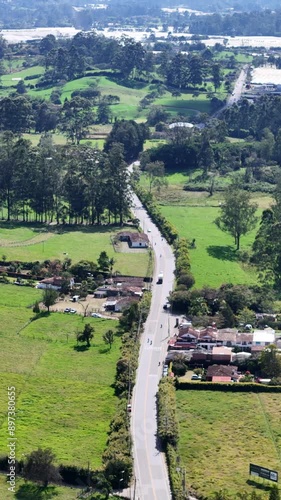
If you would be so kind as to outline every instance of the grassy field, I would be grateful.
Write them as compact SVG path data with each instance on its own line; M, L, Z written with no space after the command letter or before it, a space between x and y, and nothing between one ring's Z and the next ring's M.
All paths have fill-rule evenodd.
M102 453L105 447L109 423L114 411L116 400L112 386L115 376L116 363L119 356L120 340L117 336L110 351L103 341L102 336L107 329L115 329L117 322L113 320L104 320L65 315L61 313L53 313L28 323L33 314L30 306L42 295L40 291L27 288L18 288L11 285L0 285L0 336L1 342L0 365L0 455L6 454L7 432L6 412L7 408L7 386L16 386L17 422L17 457L19 458L40 446L53 448L59 462L87 467L88 460L92 468L100 467ZM84 321L90 322L95 328L94 337L90 350L76 349L76 332L84 328Z
M115 259L114 271L118 271L123 274L131 275L135 275L137 267L140 276L145 276L147 271L148 261L148 252L142 253L134 253L134 250L123 253L115 252L111 242L111 237L121 229L114 230L105 227L95 228L88 227L66 228L59 232L55 230L48 228L43 231L41 226L29 226L0 223L0 255L6 255L7 260L36 261L37 260L42 261L48 259L58 259L63 260L67 254L73 263L83 259L96 261L101 251L105 250L109 256Z
M186 470L186 479L187 487L191 487L199 494L209 499L214 498L214 493L226 489L231 499L238 499L238 493L250 492L254 490L268 500L268 494L267 490L269 483L265 484L260 480L253 480L249 475L249 462L254 463L281 472L281 449L280 410L281 394L228 393L205 391L178 391L177 393L178 417L180 430L179 453L181 464Z
M1 81L3 86L7 87L16 85L18 83L16 79L20 79L24 80L27 76L29 77L33 75L42 75L44 72L44 68L41 66L33 66L17 72L15 72L6 74L1 77ZM35 78L31 80L28 80L24 83L29 84L33 84L33 85L37 82L38 78L39 77L35 77Z
M196 238L196 248L190 250L191 268L195 278L195 287L200 288L205 285L213 287L217 287L224 283L242 284L244 283L253 284L257 282L257 277L255 271L241 264L237 259L233 240L230 235L219 230L214 223L215 218L219 215L219 208L208 206L202 207L198 206L194 207L190 206L161 206L161 211L166 218L177 228L181 237L185 237L191 240ZM255 235L255 229L241 239L241 250L249 250L253 242Z
M180 97L176 98L170 94L157 99L153 104L163 106L167 111L173 115L177 114L189 116L196 114L200 112L204 113L208 113L210 110L210 103L208 99L206 94L201 94L197 97L193 97L193 95L189 93L182 93Z
M16 481L16 493L14 494L8 491L8 485L6 481L6 476L2 474L0 476L0 498L3 500L11 500L15 499L20 500L45 500L54 498L60 500L72 500L77 499L77 496L82 489L75 488L56 486L49 486L45 491L39 486L29 482L26 482L18 477Z
M60 88L62 104L67 97L68 101L74 91L84 89L95 84L103 96L109 94L118 96L120 100L118 104L110 106L113 116L119 119L133 119L139 122L145 121L149 111L149 107L144 108L140 107L140 101L151 91L157 90L158 85L132 82L128 85L124 82L119 81L109 77L101 76L87 76L68 82ZM183 93L180 98L173 98L170 92L166 92L166 94L152 103L156 105L162 105L172 116L178 113L184 115L190 116L199 112L209 112L209 101L206 94L201 94L197 97L187 93ZM34 79L24 81L28 85L35 85L39 79L36 75L42 75L45 69L41 66L34 66L24 69L20 68L21 61L12 62L12 74L6 63L7 73L2 76L2 85L3 87L0 91L0 96L8 95L11 86L16 86L18 79L25 79L25 77L34 75ZM48 100L52 92L57 87L43 89L31 89L27 88L28 95ZM20 71L15 71L18 67Z
M214 59L215 60L221 60L231 58L229 57L234 56L236 62L241 63L251 63L253 59L253 56L246 54L241 52L237 53L230 50L225 50L215 54Z

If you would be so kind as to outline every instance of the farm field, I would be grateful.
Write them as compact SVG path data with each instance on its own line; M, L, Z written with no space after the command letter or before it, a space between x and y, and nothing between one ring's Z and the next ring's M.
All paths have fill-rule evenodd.
M279 411L281 400L281 394L228 393L205 391L184 391L178 390L176 395L177 399L177 411L180 433L178 452L180 459L180 465L186 469L186 485L196 491L197 494L207 499L214 498L215 493L225 489L231 499L237 499L239 493L250 493L254 491L268 500L269 483L263 485L260 479L255 480L249 476L249 462L280 471L281 461L281 446L280 415Z
M48 259L57 259L64 260L66 255L74 262L81 260L87 260L96 261L101 251L106 251L109 257L115 259L114 270L127 275L135 275L137 267L140 276L145 276L147 271L148 263L148 252L140 253L134 253L134 249L124 253L115 252L110 238L121 229L112 230L106 227L92 228L87 226L81 227L61 228L57 231L51 227L47 227L16 224L12 224L0 223L0 255L5 255L8 261L12 260L29 261L42 261Z
M196 243L196 249L190 249L191 269L195 279L195 287L200 288L206 285L213 287L219 287L222 283L245 284L253 284L257 283L257 276L254 270L242 264L238 261L233 240L230 235L219 230L213 222L219 214L219 208L212 206L160 206L160 209L163 214L177 229L181 237L185 237L191 240L195 237ZM256 230L252 230L249 234L241 238L241 250L249 250L254 240Z
M100 467L102 454L105 447L109 425L117 400L112 386L115 377L116 363L119 356L120 340L117 335L111 349L106 346L102 337L103 333L109 329L115 330L117 322L113 320L104 320L79 316L71 316L58 313L43 316L30 323L30 319L33 315L31 305L40 297L42 292L24 287L19 289L12 285L0 285L0 337L1 341L0 368L1 385L0 390L0 455L6 454L7 432L6 412L7 408L7 386L14 386L16 390L17 422L16 434L17 440L17 457L19 458L40 446L52 448L59 463L74 464L83 467L87 467L88 460L92 469ZM85 322L90 323L95 329L90 349L77 348L76 339L76 332L83 329Z

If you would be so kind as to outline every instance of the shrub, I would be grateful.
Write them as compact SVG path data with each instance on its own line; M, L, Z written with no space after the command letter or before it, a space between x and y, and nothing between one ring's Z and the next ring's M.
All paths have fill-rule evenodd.
M177 281L178 285L183 285L188 289L193 288L191 287L195 284L195 280L194 277L191 272L186 272L188 273L182 274L180 275Z
M157 413L158 427L157 432L158 436L161 440L165 448L166 448L169 443L173 446L177 445L179 434L178 426L176 418L176 396L174 384L173 379L166 377L161 380L159 386L159 390L157 396Z

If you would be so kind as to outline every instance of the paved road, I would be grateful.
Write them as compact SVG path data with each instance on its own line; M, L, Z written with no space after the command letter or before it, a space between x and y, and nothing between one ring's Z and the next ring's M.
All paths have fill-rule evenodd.
M163 306L173 286L174 276L174 257L171 249L149 217L137 197L133 195L134 212L145 232L148 236L155 253L154 276L152 286L152 301L151 308L142 337L136 383L133 394L132 407L132 419L131 426L133 442L133 450L135 474L135 489L133 499L138 500L170 500L171 496L165 459L165 455L159 449L156 437L157 424L156 417L156 395L158 388L158 383L162 373L162 362L165 358L170 326L170 318L168 313L163 310ZM164 275L163 284L156 284L157 276L162 271Z
M212 115L212 118L218 118L223 111L227 108L238 102L241 97L245 83L246 83L247 76L249 68L249 65L245 65L242 69L235 83L234 88L232 93L228 98L225 106Z

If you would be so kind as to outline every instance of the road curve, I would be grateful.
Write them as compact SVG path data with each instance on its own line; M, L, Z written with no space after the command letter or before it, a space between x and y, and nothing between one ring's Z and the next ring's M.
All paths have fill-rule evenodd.
M165 358L170 329L169 316L163 309L163 305L173 287L175 262L172 250L157 228L152 222L137 196L133 194L133 211L145 233L147 234L154 251L154 273L152 287L152 300L150 312L144 327L144 331L142 335L136 382L133 393L131 428L133 443L134 471L135 476L133 498L135 500L171 500L171 495L164 452L162 453L157 442L156 395L158 388L158 384L162 374L162 362ZM162 271L164 276L163 284L157 284L157 276Z
M247 64L245 65L244 65L234 85L233 91L231 95L227 98L226 104L216 112L213 114L211 118L218 118L221 114L224 111L229 107L236 103L240 100L246 81L249 69L249 65Z

